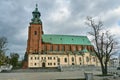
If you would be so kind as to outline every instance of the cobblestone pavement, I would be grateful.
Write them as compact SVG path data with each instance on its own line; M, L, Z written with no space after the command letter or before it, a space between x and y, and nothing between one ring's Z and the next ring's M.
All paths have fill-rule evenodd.
M23 72L19 73L0 73L0 80L48 80L63 79L74 79L78 78L76 79L80 78L84 78L84 72L82 71L68 71L64 72L31 72L27 73ZM110 79L108 80L120 80L120 77L119 77L115 79L113 79L112 75L111 77L107 77L109 79L107 79L105 79L105 77L100 77L94 76L94 78L93 76L94 80L106 80ZM99 74L101 73L97 71L92 71L92 72L94 75Z

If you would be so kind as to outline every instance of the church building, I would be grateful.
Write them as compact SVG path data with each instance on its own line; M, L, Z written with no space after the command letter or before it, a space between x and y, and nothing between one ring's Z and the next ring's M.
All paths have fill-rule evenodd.
M38 10L37 4L36 7L34 11L32 12L33 18L31 20L30 25L28 29L28 35L27 46L24 61L23 68L52 68L57 67L61 65L61 66L78 65L82 65L80 66L87 65L92 65L97 66L99 65L98 60L94 52L94 48L87 36L83 36L69 35L62 35L52 34L54 35L48 34L44 34L42 22L40 18L41 14Z

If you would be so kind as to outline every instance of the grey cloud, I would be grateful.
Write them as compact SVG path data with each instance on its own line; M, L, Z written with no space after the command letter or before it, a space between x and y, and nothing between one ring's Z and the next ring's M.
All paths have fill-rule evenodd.
M85 28L87 27L83 22L79 25L72 24L80 20L82 21L83 20L87 17L85 16L98 16L102 13L106 13L111 10L113 10L119 6L120 1L119 0L115 1L117 0L67 0L66 1L70 2L66 5L68 5L70 14L68 18L66 20L58 22L55 22L51 19L53 18L49 19L51 13L55 14L56 8L57 10L59 5L61 5L55 2L58 0L1 0L0 3L0 36L4 36L8 38L9 45L7 46L10 48L9 52L13 52L15 51L21 54L22 55L24 54L26 47L27 38L20 36L22 30L23 30L29 26L29 23L32 17L32 11L34 10L36 2L38 4L39 10L41 13L41 18L43 22L43 27L45 34L61 34L82 35L87 34L85 33L89 30ZM118 22L114 22L118 16L115 15L107 21L105 21L105 25L110 26L113 24L117 23ZM27 35L27 32L25 32L23 33ZM22 38L16 38L16 36L20 37ZM65 0L61 0L64 2Z

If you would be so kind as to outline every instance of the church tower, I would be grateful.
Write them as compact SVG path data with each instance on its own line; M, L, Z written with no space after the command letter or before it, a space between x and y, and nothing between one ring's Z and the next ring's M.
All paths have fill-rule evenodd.
M27 54L35 54L41 52L42 46L42 40L41 42L42 38L41 40L43 32L42 27L42 22L40 18L41 15L39 11L38 12L38 7L36 3L36 8L35 9L32 13L33 17L31 20L28 33L27 49L27 51L26 49Z
M42 26L42 22L40 18L41 15L39 11L38 12L38 7L36 3L36 8L35 9L32 13L33 17L31 20L30 25L28 31L28 36L27 45L26 52L24 58L23 68L27 68L28 66L28 58L29 54L39 54L42 50L41 51L42 47L42 37L43 31Z

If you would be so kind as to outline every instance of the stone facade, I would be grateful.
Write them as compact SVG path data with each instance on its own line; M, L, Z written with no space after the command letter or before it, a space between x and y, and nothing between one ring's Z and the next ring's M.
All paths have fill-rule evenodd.
M62 66L75 65L79 65L83 66L87 65L96 66L100 66L99 62L98 64L98 59L94 56L92 56L88 53L84 53L84 55L69 54L63 54L62 52L62 55L58 54L50 53L52 54L30 54L28 58L28 67L31 68L47 67L55 67Z
M94 47L93 46L87 37L88 36L81 36L63 35L45 35L43 31L42 25L42 21L40 20L40 16L41 16L39 11L38 10L37 5L36 7L32 14L33 14L33 17L30 23L29 30L28 29L28 34L27 47L25 55L23 68L31 68L48 67L57 67L61 65L93 65L97 66L99 65L98 60L95 55L94 51Z

